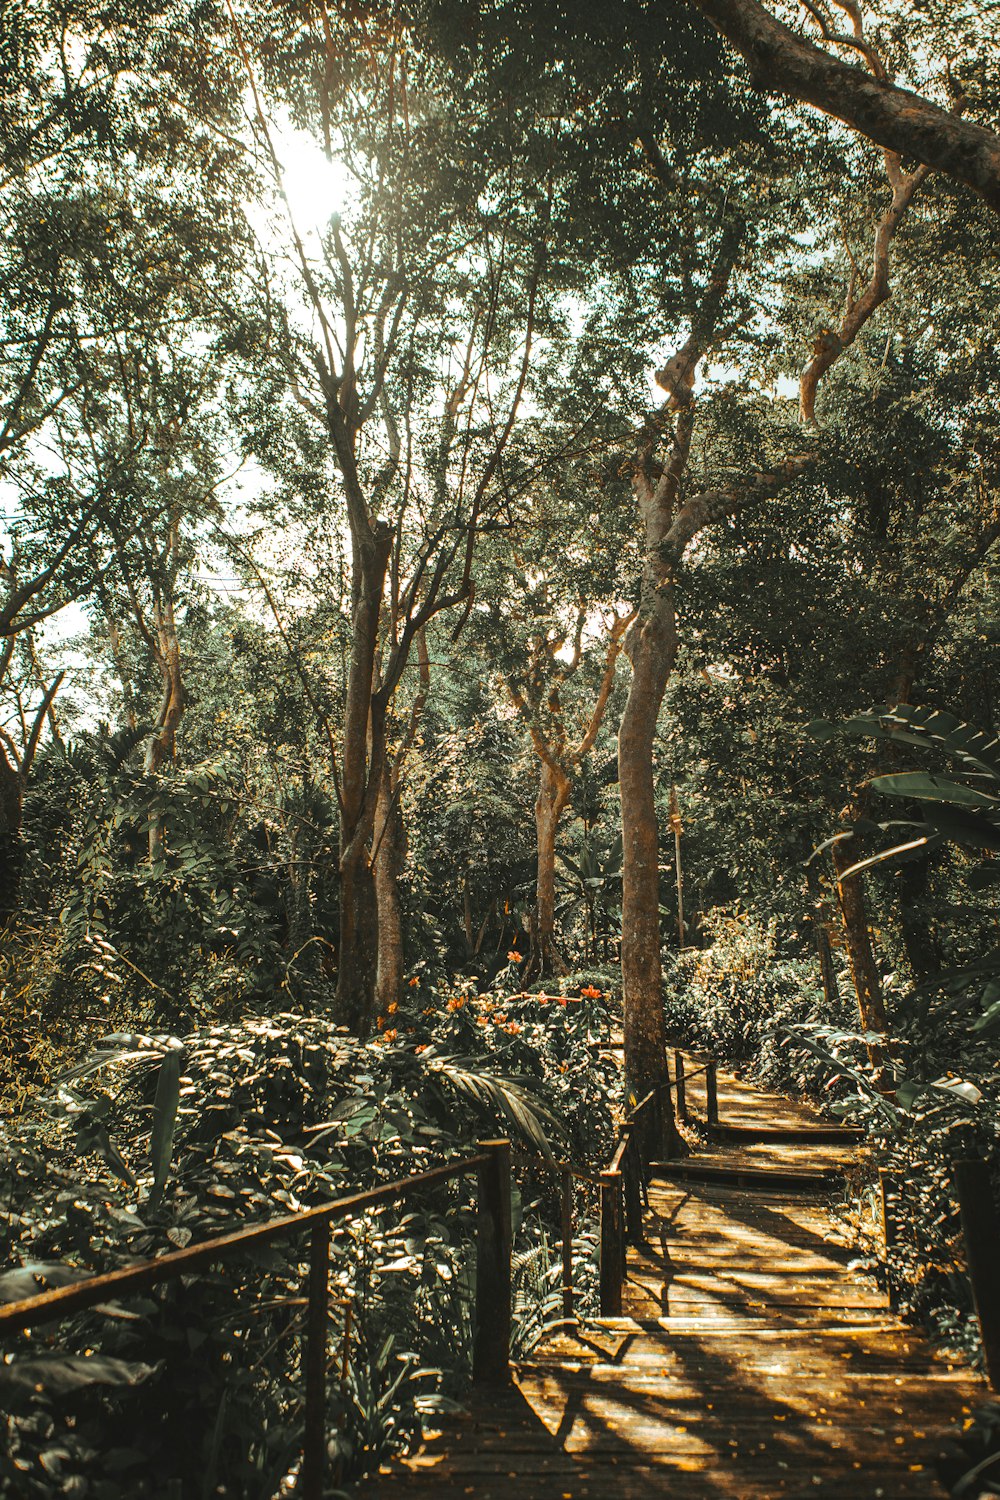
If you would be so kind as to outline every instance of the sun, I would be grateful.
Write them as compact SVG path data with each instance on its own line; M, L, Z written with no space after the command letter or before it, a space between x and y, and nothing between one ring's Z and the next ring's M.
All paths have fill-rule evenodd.
M304 233L314 233L325 229L334 214L347 217L357 201L358 189L356 179L338 155L328 158L315 139L306 132L289 126L277 133L275 144L282 170L282 186L297 227Z

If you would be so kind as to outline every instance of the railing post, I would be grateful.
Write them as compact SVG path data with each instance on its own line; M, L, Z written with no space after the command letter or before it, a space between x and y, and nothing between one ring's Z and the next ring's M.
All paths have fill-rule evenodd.
M600 1251L600 1311L602 1316L620 1317L622 1302L621 1290L624 1273L624 1241L622 1219L622 1184L621 1173L617 1171L602 1171L600 1175L601 1244Z
M993 1198L991 1176L988 1163L980 1160L964 1160L957 1163L956 1176L962 1223L973 1295L980 1328L988 1380L993 1391L1000 1389L1000 1255L1000 1226Z
M509 1139L478 1142L478 1150L489 1157L478 1169L478 1207L475 1318L473 1340L473 1379L479 1382L507 1382L510 1377L511 1279L512 1224L511 1215L511 1151Z
M572 1240L573 1182L570 1167L564 1167L561 1176L561 1195L560 1199L562 1239L562 1307L564 1319L572 1319L574 1299L573 1288Z
M326 1449L326 1389L328 1290L330 1230L329 1220L324 1218L315 1222L310 1233L305 1359L305 1419L302 1466L302 1494L305 1500L322 1500Z
M683 1052L675 1049L675 1071L676 1105L677 1118L685 1122L688 1120L686 1104L686 1082Z
M710 1060L706 1066L705 1076L706 1082L706 1113L707 1123L710 1128L719 1124L719 1119L717 1077L717 1065L715 1060Z
M672 1087L670 1081L668 1064L665 1078L659 1088L659 1093L657 1121L659 1129L659 1150L664 1161L687 1155L687 1147L677 1128Z
M644 1244L642 1197L641 1185L643 1170L640 1141L641 1134L637 1122L630 1131L629 1142L624 1161L625 1170L623 1180L625 1199L625 1218L628 1240L634 1246L640 1246ZM625 1273L623 1265L623 1280Z
M890 1254L897 1242L897 1222L892 1206L892 1202L895 1186L894 1179L886 1169L879 1168L879 1184L883 1237L886 1260L886 1287L890 1308L895 1310L898 1302L896 1287L891 1275L889 1262Z

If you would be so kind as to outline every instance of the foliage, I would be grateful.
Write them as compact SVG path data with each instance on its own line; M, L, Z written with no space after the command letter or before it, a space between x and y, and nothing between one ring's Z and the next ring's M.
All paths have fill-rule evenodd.
M715 941L707 948L671 954L665 980L665 1005L669 1032L679 1045L695 1045L720 1058L740 1063L752 1062L764 1084L791 1089L807 1086L807 1078L791 1066L782 1046L775 1040L778 1029L791 1023L828 1021L815 963L782 957L777 953L774 921L764 927L745 911L719 911L706 916L703 922Z
M624 841L615 790L622 687L609 675L605 719L587 736L612 622L645 607L622 647L633 661L657 613L669 675L654 757L661 856L644 867L668 952L665 1002L671 1034L738 1062L771 1087L809 1091L869 1129L875 1152L903 1179L915 1239L891 1267L911 1306L969 1338L950 1183L957 1151L995 1152L997 754L998 270L992 209L938 172L919 179L907 211L883 218L903 166L823 116L765 96L695 6L406 0L315 10L198 0L39 0L6 8L0 27L0 504L0 1082L6 1150L8 1289L142 1256L440 1158L487 1130L517 1130L533 1160L520 1166L519 1347L527 1347L556 1305L552 1186L537 1151L602 1160L612 1135ZM157 1494L157 1470L192 1440L184 1493L292 1491L301 1267L295 1250L262 1256L245 1286L238 1267L24 1340L6 1374L12 1413L4 1483L12 1494ZM373 1464L454 1393L468 1352L468 1201L444 1192L389 1219L359 1220L337 1248L335 1274L352 1307L350 1377L329 1399L341 1478ZM894 77L992 128L996 92L977 8L864 0L855 21ZM894 798L899 817L850 816L890 1037L858 1033L837 940L836 884L817 848L855 785ZM528 990L539 778L526 727L574 772L560 828L554 953L575 972ZM688 950L673 949L677 895L666 843L677 790ZM649 492L677 479L664 527L694 526L682 546L647 529ZM832 354L810 422L794 409L804 362ZM397 907L406 983L373 972ZM857 718L846 743L828 727L865 703L901 703ZM868 1054L879 1045L898 1078L893 1101ZM871 317L848 329L848 312L872 276ZM875 223L891 227L889 259L878 269ZM586 1225L574 1253L592 1271L593 1235ZM664 570L650 599L640 577L658 558Z
M286 1015L206 1028L183 1038L115 1035L66 1075L47 1112L26 1114L5 1138L6 1260L25 1268L0 1280L2 1295L15 1298L88 1269L108 1269L444 1161L484 1135L515 1123L532 1148L558 1141L564 1113L574 1146L596 1164L610 1139L615 1068L595 1060L606 1023L599 999L447 996L413 985L411 999L367 1046L351 1042L329 1022ZM291 1244L252 1254L253 1277L237 1258L181 1290L171 1283L118 1309L100 1308L23 1340L4 1385L12 1402L3 1484L27 1495L53 1495L75 1474L97 1494L121 1472L136 1495L157 1493L183 1451L187 1486L209 1471L215 1483L273 1493L292 1470L299 1436L297 1338L303 1247ZM343 1478L367 1469L419 1432L420 1420L460 1395L469 1358L470 1218L468 1191L447 1189L412 1199L403 1208L364 1215L334 1240L331 1338L349 1343L350 1376L331 1393L332 1456ZM516 1347L524 1353L561 1309L551 1183L528 1165L516 1199ZM585 1221L574 1250L582 1306L595 1294L595 1237Z

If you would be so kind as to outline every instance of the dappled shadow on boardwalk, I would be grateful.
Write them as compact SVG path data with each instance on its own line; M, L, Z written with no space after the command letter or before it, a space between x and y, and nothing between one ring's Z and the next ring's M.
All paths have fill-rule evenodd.
M971 1376L950 1364L896 1318L873 1283L856 1267L821 1196L687 1182L651 1184L644 1245L630 1251L622 1317L548 1339L518 1371L514 1386L477 1393L468 1411L409 1461L366 1485L362 1494L384 1500L473 1496L478 1500L774 1500L909 1500L944 1496L933 1469L942 1447L935 1430L962 1419L983 1390ZM753 1091L740 1084L740 1106L751 1111Z
M740 1344L708 1337L667 1340L659 1327L605 1335L599 1345L562 1339L510 1389L478 1393L467 1417L427 1444L399 1478L381 1478L367 1493L386 1497L472 1494L483 1500L511 1500L552 1495L587 1500L610 1497L731 1496L746 1500L801 1496L902 1497L940 1494L927 1467L936 1449L925 1424L936 1420L939 1391L933 1386L904 1407L881 1358L872 1351L845 1382L827 1382L822 1371L802 1371L797 1351L773 1344L749 1362ZM830 1363L859 1352L845 1338L833 1340L825 1353ZM905 1435L909 1450L900 1464L893 1427Z

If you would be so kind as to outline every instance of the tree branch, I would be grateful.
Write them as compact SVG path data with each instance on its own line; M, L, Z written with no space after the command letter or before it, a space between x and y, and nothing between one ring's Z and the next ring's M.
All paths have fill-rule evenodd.
M840 120L890 151L911 157L969 187L995 209L1000 209L1000 137L992 130L954 114L921 95L881 79L835 57L775 18L758 0L687 0L746 58L754 83L770 92L786 94Z

